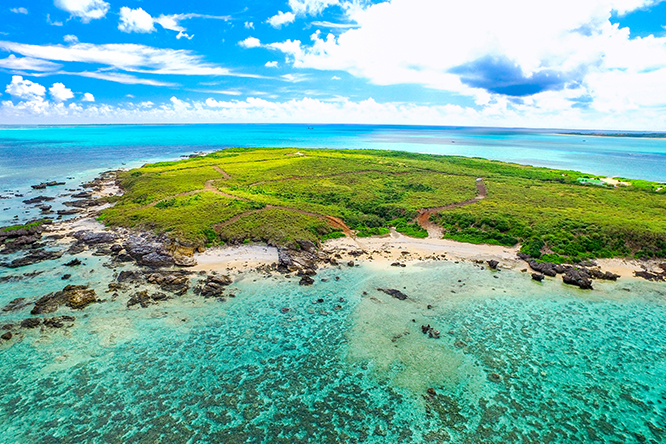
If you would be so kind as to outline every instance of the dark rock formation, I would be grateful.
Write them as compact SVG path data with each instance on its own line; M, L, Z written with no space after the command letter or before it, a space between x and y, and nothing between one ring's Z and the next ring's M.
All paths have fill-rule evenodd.
M308 275L304 275L299 282L299 285L304 286L314 285L314 280L309 276Z
M39 318L27 318L22 321L20 325L22 328L26 328L30 329L38 327L41 323L41 319Z
M73 309L82 309L93 303L98 302L95 291L86 286L76 285L68 285L61 291L50 293L40 298L35 304L35 306L31 312L34 315L48 313L52 313L56 311L60 305L65 305Z
M532 273L532 275L531 275L533 280L540 282L544 280L544 275L539 273Z
M7 341L11 340L13 336L11 332L6 332L0 336L1 339Z
M81 242L87 245L107 244L112 243L117 239L117 235L109 231L97 232L84 231L80 231L72 234L72 236Z
M383 288L377 288L377 290L387 294L397 299L401 300L405 300L409 297L397 289Z
M209 275L203 283L199 286L194 289L195 294L198 294L206 298L217 297L222 297L225 287L232 283L231 277L224 275Z
M435 329L429 325L422 325L421 328L423 334L427 334L430 338L439 339L440 337L440 331Z
M18 268L24 266L31 265L42 261L49 260L58 259L63 255L63 251L52 251L40 250L35 252L31 253L24 257L16 259L9 263L1 264L4 266L10 268Z
M487 261L489 268L493 269L497 269L497 267L499 264L499 262L495 260L490 260L488 261Z
M391 266L398 267L403 267L403 269L407 265L399 262L394 262L390 264Z
M78 266L82 264L82 262L77 258L71 261L64 264L65 266L70 267Z
M566 270L565 276L564 274L563 278L563 282L570 285L575 285L583 289L592 289L592 283L588 274L584 270L571 267Z
M162 290L174 293L180 296L186 293L190 285L190 281L187 272L172 272L170 273L152 273L147 276L147 282L154 284L159 285ZM209 282L215 282L214 280Z
M70 209L68 210L59 210L58 209L57 214L61 216L66 215L72 215L77 214L81 212L81 210L77 209Z
M173 258L162 244L137 237L132 237L123 245L128 255L132 257L139 265L143 265L155 268L173 266L175 262Z
M640 277L650 281L666 281L666 272L664 273L655 273L644 270L645 271L638 271L634 272L635 277Z
M54 197L40 196L39 196L30 199L24 200L23 203L30 205L44 202L56 200L55 199Z
M64 327L66 323L71 325L75 320L75 318L71 316L55 316L57 317L45 318L43 322L44 326L52 328L60 328Z
M535 271L537 271L547 276L554 277L558 274L555 268L555 264L551 263L543 262L543 263L530 259L527 264Z

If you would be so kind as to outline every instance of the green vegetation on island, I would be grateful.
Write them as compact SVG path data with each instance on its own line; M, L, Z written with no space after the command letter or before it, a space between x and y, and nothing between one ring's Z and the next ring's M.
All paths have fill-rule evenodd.
M545 260L557 261L616 256L666 257L666 191L663 184L621 178L626 184L615 187L598 181L599 177L578 172L540 168L475 158L429 155L390 151L350 150L243 149L237 148L172 162L160 162L118 174L125 193L112 208L104 210L100 218L109 225L149 229L200 245L259 241L282 245L301 239L320 241L352 233L359 237L388 234L390 226L409 236L427 237L428 233L416 220L420 214L431 214L430 221L442 227L444 237L465 242L507 245L522 244L522 251ZM488 193L485 198L477 200L477 178L482 178Z

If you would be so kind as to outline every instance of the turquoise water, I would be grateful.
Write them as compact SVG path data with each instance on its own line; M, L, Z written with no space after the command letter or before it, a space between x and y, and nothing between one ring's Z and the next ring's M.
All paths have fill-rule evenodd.
M382 149L488 158L525 164L577 170L592 173L666 182L666 139L566 136L536 130L356 125L317 125L310 127L303 125L227 125L100 126L80 127L0 127L0 196L10 197L0 201L0 226L15 218L24 219L37 216L37 211L25 208L14 194L22 194L31 197L37 194L56 195L64 193L62 189L50 189L43 192L32 192L30 185L48 180L66 181L69 186L90 179L104 170L138 166L147 162L176 158L197 151L210 151L235 146L321 148ZM54 210L62 208L56 203Z
M639 281L597 284L591 293L564 286L558 279L537 285L527 274L510 271L492 272L470 263L424 262L401 270L365 267L323 270L312 288L299 287L297 280L253 274L236 277L233 290L237 297L223 303L189 294L140 310L126 310L127 294L75 313L62 307L57 314L73 314L78 320L69 330L24 330L24 335L0 351L0 442L39 443L212 443L459 442L664 442L666 430L666 286ZM88 282L102 294L112 273L91 256L70 282ZM31 294L36 296L51 289L46 287L60 275L56 269L34 278ZM10 284L0 297L1 305L26 290L26 282ZM378 286L402 289L410 298L402 302L376 290ZM423 323L443 331L441 340L431 339L421 333ZM4 322L25 317L25 312L1 315Z

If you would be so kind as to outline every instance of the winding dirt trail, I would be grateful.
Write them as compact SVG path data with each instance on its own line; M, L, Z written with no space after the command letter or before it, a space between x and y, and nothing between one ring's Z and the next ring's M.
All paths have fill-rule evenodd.
M213 165L212 167L223 176L224 179L229 180L231 179L231 176L225 171L220 167L216 165Z
M442 228L430 221L430 217L438 212L450 209L458 208L476 203L487 196L487 188L482 178L477 178L476 180L477 196L471 199L439 207L421 209L416 219L417 223L423 228L427 230L429 238L441 238L443 234Z

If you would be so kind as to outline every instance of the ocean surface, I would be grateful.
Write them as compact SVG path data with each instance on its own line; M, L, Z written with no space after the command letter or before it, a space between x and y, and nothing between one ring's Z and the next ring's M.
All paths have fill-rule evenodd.
M63 267L73 256L12 270L0 267L0 309L16 297L34 299L70 284L89 284L104 301L77 312L62 306L55 315L75 315L74 326L63 329L21 329L11 341L0 341L0 443L494 443L666 443L666 285L631 279L595 283L594 291L582 291L550 278L540 285L519 271L493 271L469 262L423 261L401 268L368 265L320 270L312 287L299 287L298 279L253 272L235 276L230 291L237 295L223 303L190 293L140 309L127 309L128 292L113 298L106 288L120 270L133 270L132 264L116 270L104 265L109 259L86 252L76 256L84 263L78 267ZM0 192L4 197L1 224L34 216L20 200L37 195L28 185L49 180L65 180L67 185L45 190L55 196L105 170L230 146L274 146L375 148L476 156L636 178L666 181L666 140L557 136L532 131L377 127L260 125L48 128L0 129ZM0 327L29 317L30 306L15 312L0 311ZM376 290L380 287L398 288L410 297L402 302ZM430 325L442 332L440 340L421 334L421 325ZM60 279L64 272L73 274L67 282Z

